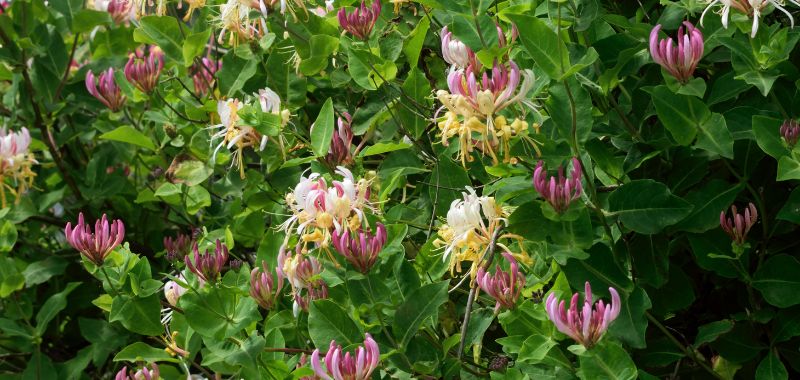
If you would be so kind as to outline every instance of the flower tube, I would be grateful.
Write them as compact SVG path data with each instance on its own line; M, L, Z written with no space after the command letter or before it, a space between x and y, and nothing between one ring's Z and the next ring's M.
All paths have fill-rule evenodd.
M704 47L704 43L703 36L699 29L694 27L689 21L684 21L682 26L678 29L677 40L677 45L672 38L658 40L658 33L661 28L660 24L656 25L651 31L649 40L650 52L653 60L665 69L680 82L684 84L688 82L703 55ZM684 35L684 26L687 32Z
M128 371L127 367L123 367L115 376L115 380L157 380L161 379L158 367L156 363L151 363L146 366L134 372L133 370Z
M732 218L726 218L725 210L720 213L720 224L722 229L730 236L734 243L740 246L744 244L751 227L757 222L758 214L756 207L752 202L748 206L741 215L734 204L731 207Z
M501 255L510 263L510 271L506 272L497 264L494 274L487 272L482 267L478 269L476 281L482 290L491 296L496 300L495 314L502 308L513 309L526 283L525 277L519 270L518 264L511 254L505 252Z
M362 0L360 7L356 7L349 15L344 8L340 9L337 15L341 27L351 34L363 40L368 40L372 30L381 12L381 5L380 0L374 0L371 6L368 9L364 0Z
M374 265L379 253L386 242L387 236L385 225L377 222L374 234L368 231L360 231L351 233L349 229L345 228L343 232L333 231L332 242L335 249L347 259L356 269L365 274L369 272L372 266Z
M164 56L160 49L156 47L151 47L147 57L142 50L137 50L135 54L131 54L129 59L125 66L124 71L126 79L141 91L148 94L152 92L158 84L159 77L164 65Z
M546 311L549 318L560 332L570 337L588 349L598 342L609 326L620 314L621 302L618 292L612 287L608 288L613 301L609 305L600 300L593 304L590 282L586 281L585 286L584 303L582 309L578 309L578 292L572 296L569 309L565 309L565 302L558 300L554 293L550 294L546 302Z
M335 341L331 341L329 348L324 358L325 365L325 369L322 368L319 349L315 349L312 354L311 361L312 368L317 376L324 380L368 380L380 362L380 354L378 346L369 333L366 333L363 346L358 346L353 354L349 352L345 353L340 345L337 345Z
M441 31L441 43L442 55L445 61L454 67L460 69L465 69L470 66L478 70L481 68L480 62L478 61L474 52L460 40L456 39L446 26Z
M539 161L533 175L533 183L536 190L559 214L565 212L569 207L571 202L579 198L582 192L581 175L582 173L580 163L576 158L572 158L573 168L570 174L570 178L567 178L563 175L564 171L562 166L559 166L558 173L558 178L552 176L548 178L543 162Z
M95 80L95 75L91 71L87 72L85 80L86 87L89 93L100 101L110 109L115 112L120 110L126 101L126 97L121 92L120 88L115 81L113 68L109 68L108 70L100 73L99 78L99 85Z
M270 270L266 267L266 262L262 260L262 268L256 267L251 271L250 280L251 280L250 293L251 297L263 308L269 310L280 295L280 291L283 285L283 277L280 275L273 277Z
M782 125L779 131L789 147L792 148L796 145L800 136L800 125L797 121L793 120L786 120Z
M200 253L196 242L193 247L194 261L193 263L189 255L183 258L188 269L196 275L203 282L212 282L218 279L224 267L228 260L229 254L228 248L217 238L214 253L209 253L208 248L203 256Z
M110 224L105 213L101 219L96 221L94 231L84 221L83 213L81 211L77 223L73 229L71 222L68 222L65 228L65 233L67 242L87 259L97 266L102 266L106 258L111 251L123 241L125 231L123 222L119 220L112 220Z

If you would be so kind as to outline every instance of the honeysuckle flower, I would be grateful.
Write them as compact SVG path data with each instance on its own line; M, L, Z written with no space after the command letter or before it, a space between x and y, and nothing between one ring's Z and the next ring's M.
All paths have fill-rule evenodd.
M557 178L553 176L548 177L543 161L539 161L534 172L533 179L533 185L537 192L559 213L565 212L569 207L572 201L579 199L582 193L582 186L581 181L582 171L580 163L576 158L572 158L572 170L568 179L564 174L564 168L559 165Z
M164 55L158 47L151 46L149 49L149 54L145 55L143 50L139 49L133 54L131 54L129 59L125 66L124 71L126 79L142 92L146 93L150 93L155 89L158 84L160 74L164 64Z
M510 123L497 113L510 106L520 104L535 110L535 105L525 97L533 84L531 70L522 70L512 61L507 65L495 61L492 69L481 73L471 65L464 69L452 69L448 74L449 91L441 90L437 91L437 97L447 111L438 124L443 145L448 145L451 138L457 136L460 143L459 156L463 166L472 159L471 154L475 145L491 157L494 163L499 162L495 153L498 148L504 151L504 162L511 162L510 151L510 140L528 129L528 124L524 120L516 119Z
M315 281L308 287L303 290L299 290L293 294L294 299L293 308L293 314L296 318L299 314L299 311L302 310L308 312L310 303L315 300L328 298L328 288L327 284L324 280L320 279Z
M519 270L518 264L511 254L504 252L503 257L509 262L510 268L509 272L505 271L497 264L493 275L481 267L477 270L476 282L482 290L491 296L496 300L495 314L502 308L513 309L526 283L525 277Z
M213 87L215 82L215 73L222 68L222 60L215 60L209 57L204 57L190 67L190 71L195 90L196 93L201 96L207 95Z
M262 112L275 114L281 116L281 125L284 126L288 124L291 114L289 110L281 108L281 100L278 94L268 87L263 88L265 89L260 89L257 96Z
M790 120L785 120L780 129L780 132L783 138L786 142L789 147L792 148L796 145L800 136L800 124L795 120L788 119Z
M279 275L273 276L265 261L262 261L262 266L253 268L250 275L250 295L261 307L268 310L272 308L273 304L280 295L281 288L283 287L283 276Z
M189 253L193 244L193 240L190 236L180 233L174 238L168 236L163 238L163 242L166 252L166 256L170 261L181 260Z
M127 367L123 367L115 376L115 380L159 380L160 378L159 368L155 362L153 362L135 371L132 369L128 372Z
M762 11L770 4L785 14L789 17L792 29L794 26L794 20L791 14L784 8L785 4L785 0L708 0L708 4L701 15L700 24L702 27L704 17L708 11L718 3L721 5L720 13L723 27L727 29L731 8L732 8L748 16L753 18L751 33L751 38L756 36L759 26L759 21ZM788 1L795 5L800 7L800 2L793 0Z
M374 26L381 12L381 0L374 0L370 7L366 7L366 0L362 0L360 7L356 7L350 14L344 8L340 8L337 15L341 27L351 34L363 40L368 40Z
M352 234L349 229L345 229L342 233L334 230L332 239L333 245L336 250L346 258L356 269L365 274L369 272L376 260L387 239L387 234L385 226L380 223L376 223L375 232L365 231L354 231Z
M311 173L308 177L302 176L298 184L291 193L286 195L286 202L293 215L279 227L287 233L287 238L292 234L296 234L301 237L302 244L313 242L324 247L329 243L332 230L341 231L344 227L355 231L367 223L364 210L376 211L369 200L370 196L370 182L365 179L356 180L349 169L339 166L334 173L342 177L342 181L333 181L330 187L327 182L319 173Z
M325 366L324 370L320 358L320 351L318 348L313 351L311 359L311 366L317 376L324 380L368 380L380 362L380 352L378 346L369 333L366 333L363 346L357 347L354 353L344 352L341 346L337 345L335 341L331 341L329 348L324 358Z
M744 245L748 234L752 226L757 222L758 214L756 207L753 203L749 203L747 208L740 215L735 205L731 205L731 217L727 218L724 209L720 214L720 227L728 234L735 244L740 246Z
M134 0L94 0L94 6L96 10L108 12L114 22L120 24L128 22L135 17L135 13Z
M164 287L164 291L165 297L169 304L176 307L180 297L188 290L182 287L179 283L173 280L170 280L165 283ZM179 275L178 277L180 280L185 282L183 275Z
M115 81L113 68L109 68L109 69L100 73L99 78L99 87L95 80L95 75L90 71L87 72L85 80L86 87L89 93L100 101L110 109L115 112L120 110L125 103L126 98L121 92L120 88Z
M65 228L65 234L67 242L74 248L80 252L84 257L95 265L102 266L106 258L111 251L122 242L125 232L124 223L120 220L113 220L109 223L107 216L104 213L101 219L96 221L93 232L91 226L85 223L83 212L79 213L78 221L73 229L72 223L68 222Z
M21 200L19 196L32 186L36 173L31 170L32 165L38 163L29 151L29 147L31 142L31 137L27 128L23 127L18 132L8 131L4 128L0 128L0 208L6 208L6 191L7 189L16 197L17 201ZM4 180L11 179L17 186L13 187Z
M225 265L228 261L229 253L227 246L218 239L216 241L214 252L210 254L208 248L203 256L201 255L197 243L194 244L193 251L193 261L190 255L184 256L184 261L188 269L196 275L201 281L201 283L213 282L218 279Z
M565 309L565 302L558 299L554 293L550 294L546 302L546 311L550 320L554 323L557 329L588 349L598 342L609 326L619 315L621 307L621 302L618 292L612 287L608 287L612 300L610 304L605 305L602 299L593 304L593 300L590 283L586 281L583 307L579 311L578 304L578 292L572 296L569 309Z
M161 337L161 341L165 346L165 350L169 355L173 357L178 356L185 358L189 357L190 352L184 349L179 346L176 339L179 333L176 330L169 334L169 330L167 327L167 335Z
M261 11L262 15L266 15L266 8L263 1L241 0L229 0L220 6L220 16L219 26L221 30L218 40L219 43L223 43L226 32L229 36L228 43L235 46L241 39L250 40L264 35L267 31L266 23L262 17L257 20L251 20L250 15L251 8L255 8Z
M656 25L651 31L649 41L650 52L654 62L660 65L681 83L687 83L691 77L699 62L703 55L704 47L704 40L701 31L688 21L684 21L683 26L679 27L677 37L677 44L670 38L658 40L658 34L661 28L660 24ZM684 35L684 26L687 32Z
M479 70L481 65L473 51L461 41L455 38L445 25L441 31L441 47L444 60L453 67L460 69L465 69L470 66Z
M498 205L493 197L483 196L479 197L471 187L466 187L467 192L462 192L463 200L454 200L451 204L446 217L446 223L440 227L438 232L439 238L434 241L435 247L444 247L443 261L449 261L450 273L461 272L461 262L471 262L470 275L473 280L482 261L483 256L497 229L502 227L508 213ZM497 237L496 245L508 252L512 251L499 239L507 237L518 239L517 235L503 235ZM524 252L517 255L517 257L529 263L530 258Z
M235 148L232 159L232 166L237 166L240 170L240 177L245 179L243 160L243 152L244 148L251 147L259 151L264 149L268 140L267 136L260 133L251 126L241 124L238 112L241 107L239 99L230 99L217 102L217 112L220 118L221 123L210 127L219 130L211 136L212 145L214 140L220 139L221 141L216 147L211 157L216 157L219 150L224 146L228 149Z
M354 135L351 128L352 118L350 114L346 112L343 113L344 119L341 117L338 118L338 127L336 131L334 131L328 153L325 158L326 163L332 167L342 166L346 166L351 164L353 160L351 149Z
M322 264L315 257L301 253L299 244L295 254L287 252L282 246L278 256L278 265L276 269L278 276L287 279L292 289L292 294L294 299L293 310L296 317L301 309L307 312L310 302L316 299L328 298L328 290L327 283L319 276L323 270Z

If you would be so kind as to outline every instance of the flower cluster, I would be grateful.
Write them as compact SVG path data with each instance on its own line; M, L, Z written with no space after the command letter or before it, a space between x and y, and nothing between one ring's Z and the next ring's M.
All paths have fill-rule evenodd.
M757 222L758 214L756 207L753 203L749 203L748 207L740 215L735 205L731 205L731 211L732 217L726 219L726 214L724 210L720 212L720 225L727 235L728 234L735 244L740 246L744 245L748 234L752 226Z
M325 161L330 167L347 166L351 164L353 160L353 153L351 152L352 142L354 137L351 126L352 122L352 118L350 114L346 112L343 113L344 119L341 117L338 118L338 127L336 131L334 131L328 153L325 157Z
M294 299L293 310L295 315L298 315L300 309L307 311L311 301L318 299L323 299L328 297L328 288L327 283L319 276L323 270L322 264L315 257L298 252L294 254L288 253L282 248L278 256L278 263L277 272L280 277L287 279L292 289L292 294Z
M495 164L498 162L496 151L501 150L504 154L503 162L513 162L510 153L510 140L528 131L528 123L523 119L517 118L510 122L499 112L513 105L522 104L534 109L534 104L525 98L533 85L533 73L529 70L521 70L514 61L510 60L506 63L495 60L493 67L484 69L476 59L475 54L463 42L456 40L445 27L442 31L442 47L445 60L452 65L448 73L448 90L438 90L436 96L446 111L443 118L437 117L442 142L446 147L452 138L457 136L460 144L459 157L464 167L467 161L472 161L471 153L477 148L490 156ZM498 27L500 46L505 46L506 40L503 30Z
M569 309L565 309L565 302L558 299L552 292L546 301L546 311L550 320L554 323L557 329L588 349L598 342L609 326L619 315L621 308L621 302L618 292L610 286L609 291L613 302L607 305L601 300L593 304L593 298L590 284L587 280L585 284L584 302L581 309L578 308L578 292L572 296Z
M251 297L263 308L269 310L280 295L280 292L283 286L283 276L278 275L273 277L269 268L267 268L266 262L262 261L262 266L253 268L250 277L251 282L250 291Z
M793 148L797 143L800 138L800 124L795 120L788 119L781 125L780 132L783 138L789 147L789 148Z
M467 191L462 193L463 200L454 200L451 204L446 219L447 223L441 226L438 231L439 239L434 240L434 245L438 247L445 247L443 260L448 261L451 274L461 271L461 262L471 262L470 275L474 278L483 258L483 254L491 243L497 229L501 228L507 214L502 208L497 205L493 197L484 196L478 197L474 189L467 187ZM509 252L511 251L496 237L495 241L496 245ZM523 254L519 254L526 261L530 260Z
M132 369L128 371L127 367L123 367L115 376L115 380L157 380L161 379L158 367L156 363L152 363L135 371Z
M374 0L371 6L367 8L365 0L362 0L360 7L356 7L349 15L344 8L339 9L337 16L341 27L351 34L363 40L368 40L374 26L381 12L381 4L380 0Z
M510 253L504 252L503 257L509 262L510 268L509 272L505 272L498 264L493 275L482 268L478 268L476 282L482 290L491 296L496 300L495 314L503 307L509 309L513 309L522 292L526 282L525 277L519 270L519 266L517 262Z
M147 56L142 49L137 49L135 53L131 54L129 59L125 66L124 71L126 79L141 91L148 94L152 92L158 84L159 77L164 65L164 56L161 50L157 47L151 46Z
M95 75L92 71L87 72L85 79L85 84L89 93L101 102L112 111L116 112L122 109L127 99L122 93L120 87L116 84L113 67L100 73L99 78L99 86L95 79Z
M215 83L215 75L222 67L222 61L213 59L210 56L204 57L195 62L191 67L189 71L191 73L195 91L198 95L203 96L209 93L209 92L213 87Z
M261 16L256 20L252 20L250 16L250 11L254 8L259 10L262 16L266 16L267 11L266 6L263 0L227 0L220 8L219 24L220 32L218 39L218 43L223 43L226 32L229 36L228 43L232 45L237 45L240 40L251 40L262 37L267 31L266 21Z
M97 266L102 266L106 258L111 251L122 242L125 232L124 223L119 220L113 220L109 223L106 215L104 213L101 219L96 221L93 232L89 224L85 223L83 213L79 213L78 221L73 229L72 223L68 222L65 228L65 234L67 242L74 248L80 252L85 258Z
M680 82L684 84L688 82L703 55L704 47L704 41L702 32L688 21L684 21L682 26L678 29L677 44L670 38L659 40L658 35L661 28L660 24L656 25L651 31L649 39L649 46L651 55L654 61L661 66ZM684 26L687 32L684 35Z
M174 238L168 236L163 239L167 259L170 261L182 260L189 252L193 244L193 240L190 236L180 233Z
M363 346L357 347L354 353L344 352L341 346L337 345L335 341L331 341L329 348L324 358L325 368L324 370L320 359L321 354L318 348L312 352L311 365L317 377L324 380L368 380L380 362L380 354L379 347L369 333L366 333Z
M365 231L355 231L351 233L349 229L345 229L342 233L334 230L332 240L334 248L341 254L360 272L365 274L369 272L376 260L387 239L386 227L380 223L376 223L375 232Z
M369 200L370 196L370 182L364 179L356 180L351 171L343 167L338 167L334 173L342 177L342 181L333 181L330 187L327 182L319 173L311 173L308 177L302 176L299 182L292 192L286 195L286 202L293 215L280 226L287 234L287 239L290 235L295 234L300 237L303 246L310 242L325 247L329 244L332 230L341 231L345 228L349 228L354 231L359 230L366 223L365 210L374 210Z
M0 128L0 208L5 208L7 204L6 195L6 189L19 200L19 196L33 185L33 180L36 175L31 169L32 165L37 163L32 153L29 152L29 146L31 142L31 137L27 128L23 127L19 132L8 131L4 128ZM6 182L5 179L11 179L17 186L13 187Z
M194 244L193 251L193 258L188 255L184 257L186 267L198 277L202 284L216 281L220 276L224 267L228 263L229 252L227 246L217 238L213 254L207 248L204 255L201 255L197 243Z
M709 3L701 15L700 24L702 27L704 17L709 10L719 3L722 7L719 11L724 29L728 27L729 17L731 9L732 8L748 16L753 18L751 33L751 37L755 37L759 27L759 20L764 9L770 4L774 7L782 12L789 17L792 27L794 27L794 20L790 12L784 8L785 2L782 0L709 0ZM796 0L788 0L795 5L800 6L800 2Z
M558 172L558 178L552 176L548 179L546 170L542 161L539 161L534 172L533 179L534 188L553 208L556 212L561 213L565 212L569 207L572 201L579 199L582 193L581 177L582 173L580 162L576 158L572 159L573 166L568 179L564 175L564 168L559 165Z
M118 24L126 23L135 18L136 12L134 5L134 0L95 0L94 3L95 10L108 12L114 22Z
M235 148L232 159L232 166L237 166L240 170L240 177L244 179L243 152L244 148L251 147L259 151L264 149L268 140L267 136L260 133L251 126L244 125L240 122L240 118L238 112L242 106L241 102L237 99L230 99L217 102L217 112L220 118L220 123L210 127L219 130L211 136L212 145L214 140L221 140L214 150L212 157L215 158L219 150L224 146L228 149Z

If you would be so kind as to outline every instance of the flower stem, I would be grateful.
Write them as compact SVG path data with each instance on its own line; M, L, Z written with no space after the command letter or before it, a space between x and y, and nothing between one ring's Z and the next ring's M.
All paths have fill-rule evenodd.
M104 275L108 283L114 294L112 295L116 296L119 295L119 292L110 279L110 278L105 267L101 265L101 271Z
M702 367L707 372L717 379L724 379L724 377L715 371L706 363L704 358L697 355L692 348L691 350L685 346L660 322L651 314L645 311L645 315L650 322L654 325L678 348L689 358Z

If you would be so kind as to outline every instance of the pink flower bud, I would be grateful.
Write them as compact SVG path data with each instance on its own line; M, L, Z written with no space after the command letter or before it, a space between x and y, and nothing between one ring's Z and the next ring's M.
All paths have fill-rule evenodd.
M65 233L67 242L87 259L97 266L102 266L106 257L114 248L122 242L125 230L122 221L118 220L113 220L110 224L105 214L95 224L94 233L89 225L84 222L84 217L81 211L77 223L73 229L71 222L68 222L65 228Z
M190 236L180 233L174 239L170 236L164 237L163 241L166 252L166 256L169 261L182 260L189 252L193 244L193 240Z
M789 119L785 121L782 125L780 129L780 133L790 148L793 148L797 143L800 136L800 125L797 121Z
M129 0L97 0L97 3L102 6L103 4L107 5L105 9L109 14L115 23L120 24L128 22L131 18L133 7L133 1Z
M503 307L509 309L513 309L526 283L525 277L519 270L517 261L508 253L503 252L503 255L510 264L510 271L506 272L497 264L494 274L485 271L482 267L478 269L476 281L482 290L491 296L496 300L495 314Z
M323 369L320 359L320 353L319 349L315 349L312 354L311 361L312 368L317 376L324 380L367 380L371 378L371 374L377 367L380 361L380 352L377 343L372 339L371 335L367 332L363 346L358 346L353 354L349 352L345 353L340 345L336 345L336 341L331 341L327 352L324 359L325 365L325 369Z
M372 30L381 12L381 5L380 0L374 0L370 8L367 8L365 0L362 0L360 7L356 7L354 11L348 14L344 8L340 9L337 15L341 27L345 30L357 37L363 40L368 40Z
M215 73L221 69L222 65L222 61L214 60L208 57L204 57L200 61L195 63L190 69L195 90L198 95L204 96L213 88L215 80Z
M386 242L387 236L385 227L382 223L377 223L374 235L368 231L360 231L351 235L350 229L344 228L343 234L337 231L333 231L332 240L335 249L360 272L365 274L369 272L372 266L374 265L379 253Z
M251 297L263 308L268 310L271 309L276 299L280 296L280 292L283 285L283 277L280 275L273 277L270 270L266 267L266 262L262 260L262 268L255 267L251 272L250 281L251 279L250 293Z
M86 75L85 82L88 92L100 101L110 109L115 112L120 110L126 101L126 97L121 92L121 90L115 81L113 68L109 68L108 70L100 73L99 80L99 85L95 80L95 75L90 70Z
M166 282L164 286L164 291L165 297L169 304L176 307L180 298L187 290L177 283L176 281L171 280ZM182 275L177 277L183 281L185 281Z
M134 372L133 370L128 371L127 367L123 367L115 376L115 380L157 380L161 379L158 367L156 363L151 363L146 366Z
M338 129L333 134L329 151L325 158L325 160L330 166L335 167L343 165L349 165L353 161L351 150L352 142L354 137L351 126L352 118L350 114L344 111L343 115L346 119L338 118Z
M582 308L578 309L578 300L579 294L575 293L572 297L569 309L565 309L565 302L557 299L554 293L550 294L546 302L546 311L549 318L560 332L570 337L588 349L598 342L609 326L620 314L621 302L618 292L612 287L608 287L613 301L607 305L600 299L593 306L593 301L590 284L587 280L585 284L584 304Z
M229 255L228 248L217 238L214 252L210 254L207 248L204 256L200 254L197 243L195 243L193 248L194 260L193 264L188 254L184 259L185 263L189 270L199 277L198 278L204 282L212 282L218 279L224 267L228 260Z
M702 33L689 22L684 20L683 25L679 28L677 38L677 46L672 38L658 40L658 33L661 28L660 24L656 25L651 31L649 40L650 52L654 62L659 64L681 83L687 83L691 77L694 71L703 55L704 47L704 42ZM684 34L684 25L686 28L686 34Z
M569 207L571 202L579 198L582 192L581 176L582 174L580 163L576 158L572 158L573 168L570 174L571 179L564 177L564 168L559 165L558 174L558 178L552 177L548 177L542 161L539 161L533 175L533 182L535 190L559 213L564 213Z
M739 214L735 205L731 205L731 211L732 217L726 218L725 210L720 213L720 223L721 227L731 238L737 245L743 245L752 226L757 222L758 216L757 209L753 203L749 203L749 204L742 214Z
M480 70L481 65L473 51L461 41L455 38L446 26L441 31L441 43L442 55L445 61L454 67L464 69L471 66L476 70Z
M146 93L150 93L155 89L158 84L159 77L164 64L164 56L161 50L156 47L151 47L148 56L145 56L142 50L137 50L135 54L131 54L129 59L125 66L124 71L126 79L142 92Z

